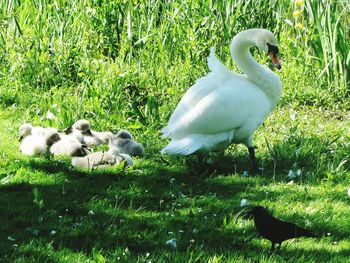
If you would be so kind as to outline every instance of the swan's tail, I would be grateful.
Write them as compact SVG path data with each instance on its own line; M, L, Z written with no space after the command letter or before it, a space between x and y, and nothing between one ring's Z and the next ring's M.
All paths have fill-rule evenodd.
M187 155L191 154L197 151L206 151L219 150L223 150L227 148L231 142L235 131L229 131L210 135L197 134L193 134L181 139L172 139L166 147L161 150L162 154Z
M198 140L197 142L191 138L182 138L184 139L175 140L171 140L167 146L161 150L161 153L164 154L183 155L188 155L193 153L202 147L201 143Z
M231 75L232 73L215 55L215 51L214 47L211 47L210 50L210 54L207 60L209 69L214 73L221 77L224 77L228 75Z
M167 126L161 129L162 136L161 134L161 137L163 139L169 137L170 134L168 126Z

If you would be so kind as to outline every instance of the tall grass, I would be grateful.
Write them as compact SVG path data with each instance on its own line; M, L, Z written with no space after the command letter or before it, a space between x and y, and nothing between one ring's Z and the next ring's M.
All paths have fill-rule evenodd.
M207 71L205 60L210 46L215 46L219 57L229 66L233 66L228 50L232 36L245 28L262 27L272 30L278 36L286 65L283 74L286 94L301 94L298 99L301 104L305 95L294 82L303 81L305 74L310 75L310 92L324 94L318 97L332 102L342 100L349 90L349 20L348 16L350 4L346 1L281 1L195 1L191 0L177 1L152 0L146 1L81 1L7 0L0 3L0 73L1 105L6 106L26 106L28 118L41 120L47 111L56 111L60 124L65 125L78 117L104 116L101 125L107 125L111 120L128 122L136 128L144 124L156 125L165 120L181 95L194 80ZM255 55L262 63L266 59L260 53ZM295 16L296 9L301 11L301 16ZM56 103L60 108L52 108ZM334 88L338 91L329 94ZM33 96L22 96L29 93Z

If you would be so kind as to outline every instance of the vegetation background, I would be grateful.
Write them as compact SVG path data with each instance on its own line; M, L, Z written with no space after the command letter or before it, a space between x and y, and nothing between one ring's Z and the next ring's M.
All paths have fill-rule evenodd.
M350 2L346 0L281 0L277 1L249 0L223 1L166 0L130 1L86 0L82 1L46 0L0 0L0 248L1 262L303 262L346 262L350 255L350 200L346 190L350 185L349 158L350 120ZM187 88L208 71L206 60L211 46L215 47L217 55L228 67L239 71L229 56L229 45L233 36L240 31L255 27L268 29L274 32L280 44L282 71L278 72L283 84L283 95L278 107L255 134L258 158L265 171L261 176L242 176L249 167L246 148L232 145L213 165L200 165L192 157L160 157L159 151L167 142L161 140L158 131L167 121L172 111ZM67 127L80 118L90 119L95 130L129 129L146 148L147 154L136 161L136 168L125 171L76 171L70 165L70 159L25 158L19 154L17 139L17 128L24 122L45 126ZM267 206L278 217L295 222L324 236L318 239L305 239L286 242L278 253L269 253L269 243L257 236L252 221L242 217L241 198L247 198L250 203ZM262 64L271 64L265 53L253 49L254 57ZM287 173L301 169L302 175L291 182ZM177 248L171 248L165 242L176 238Z

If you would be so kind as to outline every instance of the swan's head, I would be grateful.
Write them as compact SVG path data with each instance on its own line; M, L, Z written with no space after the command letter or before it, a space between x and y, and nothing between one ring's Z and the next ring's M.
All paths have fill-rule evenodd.
M20 141L31 134L33 127L31 124L27 123L23 124L22 124L19 129L19 134L20 138L19 139Z
M256 46L271 56L272 62L277 69L281 69L281 65L277 57L277 55L279 51L277 41L274 35L271 31L263 29L259 29L257 34L256 35Z

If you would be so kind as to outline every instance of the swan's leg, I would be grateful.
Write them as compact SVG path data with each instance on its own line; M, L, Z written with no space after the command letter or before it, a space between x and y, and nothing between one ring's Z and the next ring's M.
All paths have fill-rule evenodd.
M254 172L259 172L259 170L255 154L255 150L253 146L250 146L249 148L248 146L249 156L252 163L252 167Z

